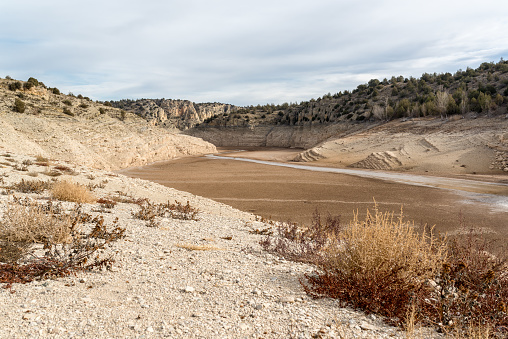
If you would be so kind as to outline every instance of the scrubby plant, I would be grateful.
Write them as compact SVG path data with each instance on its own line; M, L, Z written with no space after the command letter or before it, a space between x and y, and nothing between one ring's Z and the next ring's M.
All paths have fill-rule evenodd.
M20 90L22 87L22 83L20 81L16 81L14 82L9 84L8 89L9 87L9 90L13 91Z
M61 93L59 89L55 87L56 88L51 88L51 92L56 95L60 95Z
M41 193L45 190L46 190L50 189L53 185L53 183L48 181L40 180L28 180L22 179L20 182L13 184L7 188L24 193Z
M104 257L100 254L111 243L124 237L125 229L118 227L116 219L113 223L113 228L109 230L101 216L93 218L89 215L81 213L78 208L68 213L63 213L57 205L55 206L51 201L44 205L32 200L15 199L8 208L0 222L0 283L5 283L6 288L11 288L13 283L26 283L36 279L42 279L66 276L77 270L89 270L95 268L110 268L114 260L112 255Z
M74 116L75 115L69 108L65 107L63 109L63 113L70 116Z
M136 212L133 212L133 216L138 219L144 220L148 222L148 226L155 227L159 226L156 217L165 217L174 219L189 220L198 220L197 217L199 210L191 206L188 201L186 205L184 205L177 201L173 204L169 202L158 204L150 202L148 199L144 199L138 202L140 210Z
M70 106L72 106L72 102L68 99L66 99L61 102L64 104Z
M92 194L85 186L77 184L64 180L62 180L53 185L51 192L52 197L59 200L66 201L81 203L92 203L96 202L96 198Z
M16 98L15 101L13 109L15 112L24 113L26 108L26 104L21 100L18 98Z
M267 250L293 260L304 261L314 264L317 271L306 276L302 283L306 292L315 297L330 297L339 299L347 304L365 311L386 316L387 321L401 326L412 327L418 323L437 327L441 331L467 337L469 332L490 331L491 337L506 337L508 333L508 271L506 252L479 238L472 231L467 237L450 239L435 235L431 229L417 230L412 223L404 222L402 216L396 219L393 214L381 213L376 207L373 213L368 212L364 220L359 220L358 215L347 225L337 227L337 222L326 221L324 226L315 220L308 229L286 224L278 229L277 235L263 238L261 245Z

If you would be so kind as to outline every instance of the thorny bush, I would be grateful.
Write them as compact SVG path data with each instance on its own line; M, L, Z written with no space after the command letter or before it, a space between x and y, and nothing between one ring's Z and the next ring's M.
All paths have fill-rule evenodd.
M506 257L493 253L491 244L474 236L472 231L467 238L448 239L434 234L433 229L416 229L412 223L403 221L402 214L398 219L388 213L381 213L376 206L373 213L368 212L365 220L359 220L358 215L347 225L340 225L337 218L328 217L323 224L317 212L314 216L311 226L307 228L288 223L279 225L277 235L266 237L260 242L264 249L289 259L311 263L316 266L316 271L304 277L302 284L307 293L315 297L335 297L347 304L365 311L385 316L389 323L403 326L407 317L413 310L414 321L435 327L442 332L466 335L472 327L489 329L492 337L506 337L508 333L507 301L508 297L508 278Z
M112 256L100 257L99 251L105 249L111 243L123 237L125 229L117 226L117 218L113 223L113 227L107 227L102 216L93 217L88 214L82 212L79 205L72 211L64 213L59 206L52 203L42 204L29 199L14 198L13 203L9 205L0 222L0 283L6 283L6 288L10 288L13 283L26 283L36 279L41 279L66 276L78 270L89 270L95 268L110 268L114 260Z
M137 202L140 207L140 211L132 213L135 218L147 221L147 225L151 227L158 227L157 217L162 218L168 218L186 220L198 220L197 217L199 210L189 205L189 202L185 205L177 201L173 204L169 202L158 204L150 202L148 199L144 199Z

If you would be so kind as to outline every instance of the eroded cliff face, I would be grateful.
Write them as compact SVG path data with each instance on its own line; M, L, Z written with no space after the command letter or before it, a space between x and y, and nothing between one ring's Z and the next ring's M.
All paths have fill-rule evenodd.
M190 128L220 114L228 114L237 108L233 105L218 103L194 103L188 100L156 99L142 99L138 100L130 100L112 101L112 106L130 111L144 118L153 125L157 125L176 128L183 130Z
M339 136L344 133L349 133L361 128L362 126L345 123L343 124L304 126L268 126L234 127L200 127L189 130L185 133L200 138L219 147L271 147L300 148L305 149L310 148L332 137Z

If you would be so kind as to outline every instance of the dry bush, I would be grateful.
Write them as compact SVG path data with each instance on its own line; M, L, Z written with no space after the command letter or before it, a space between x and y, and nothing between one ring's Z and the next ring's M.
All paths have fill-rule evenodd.
M295 223L281 223L276 226L277 236L272 237L271 227L260 231L254 231L255 234L264 234L269 235L260 242L263 248L269 252L278 254L288 259L298 261L314 263L319 260L322 256L321 250L326 246L336 239L341 230L340 216L334 216L328 215L323 221L317 210L313 216L310 226L306 227L300 227Z
M115 207L117 203L116 201L111 200L103 198L99 198L97 201L97 203L101 205L101 207L108 208L106 209L111 209Z
M12 204L9 205L0 222L0 238L4 241L16 243L64 243L70 241L70 232L71 220L69 216L61 215L57 217L52 204L48 207L40 204L35 200L15 198Z
M60 165L58 165L54 167L54 169L64 173L67 174L71 175L75 175L77 173L74 170L66 166Z
M159 204L153 203L146 199L144 199L139 201L140 210L137 212L133 212L133 216L138 219L144 220L148 222L148 226L153 227L158 227L157 217L165 217L174 219L189 220L198 220L197 217L199 210L191 206L188 201L186 205L184 205L177 201L173 204L168 202Z
M412 224L375 208L373 213L368 212L365 220L359 220L357 215L347 226L341 227L330 217L323 225L315 215L312 226L304 230L289 224L279 227L278 235L266 237L260 244L267 250L294 260L306 261L315 265L317 269L313 274L308 274L302 283L306 292L315 297L328 297L337 298L347 304L365 311L386 316L389 323L405 327L411 334L418 323L435 327L440 331L459 337L490 338L504 338L508 336L508 271L506 251L485 240L474 229L465 237L448 239L434 235L431 228L417 232Z
M441 324L444 331L452 331L460 333L474 332L476 337L482 337L481 333L490 332L493 337L508 337L508 260L506 250L497 248L495 241L486 240L473 229L465 236L455 238L450 241L450 254L435 279L435 287L430 300L435 302L423 304L421 312L424 320Z
M425 282L436 275L446 256L446 242L427 231L417 232L411 223L404 222L402 217L395 219L392 214L380 212L376 207L373 214L368 211L365 220L359 220L357 215L349 225L345 227L333 242L323 250L322 259L316 262L319 270L316 274L306 276L308 280L304 287L308 293L314 296L329 296L340 299L369 313L374 312L394 319L396 323L401 324L416 295L425 289Z
M87 270L95 268L110 268L114 261L112 256L102 258L99 251L103 250L111 243L123 237L126 230L116 226L118 219L114 221L113 229L109 231L101 216L93 218L89 215L81 213L79 207L69 213L61 213L59 205L54 205L51 201L44 205L28 200L15 199L3 216L0 223L0 262L0 283L6 283L6 288L11 288L13 283L25 283L37 279L65 276L77 270ZM44 255L38 255L33 246L43 247Z
M52 197L59 200L81 203L93 203L97 200L86 187L82 185L76 184L64 180L54 184L51 190Z
M22 179L20 182L13 184L7 188L23 193L41 193L45 190L50 189L53 185L53 183L47 181L41 180L28 180Z

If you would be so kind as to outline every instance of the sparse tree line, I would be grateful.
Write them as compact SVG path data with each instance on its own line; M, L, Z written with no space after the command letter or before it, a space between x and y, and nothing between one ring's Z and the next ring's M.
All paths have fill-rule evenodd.
M352 91L345 90L334 94L329 93L319 98L297 103L271 104L243 107L230 114L224 114L209 118L204 124L223 126L234 125L265 124L288 125L325 124L341 121L359 121L378 120L387 121L398 118L411 117L439 116L443 118L453 115L471 112L486 114L507 113L508 93L508 62L502 59L497 63L483 63L476 69L468 68L464 71L459 70L454 74L449 73L433 74L425 73L418 79L411 77L407 78L400 76L382 80L372 79L366 84L362 84Z

